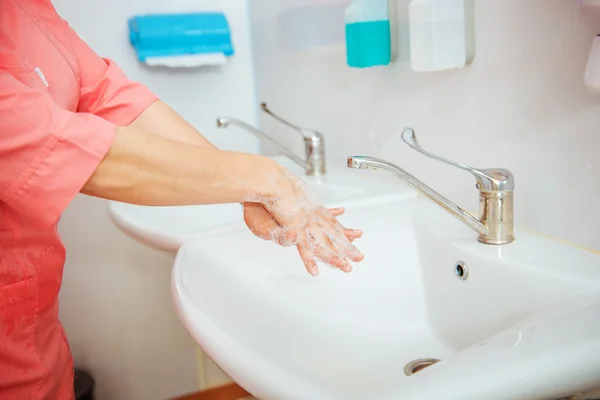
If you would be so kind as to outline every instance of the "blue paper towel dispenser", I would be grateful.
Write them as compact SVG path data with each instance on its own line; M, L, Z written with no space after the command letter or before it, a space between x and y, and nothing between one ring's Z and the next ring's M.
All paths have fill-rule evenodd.
M147 62L150 58L154 59L163 57L167 58L202 55L219 54L229 57L234 55L234 48L232 43L230 29L227 19L223 13L213 12L198 13L168 14L141 15L135 16L128 20L130 44L135 48L139 62Z

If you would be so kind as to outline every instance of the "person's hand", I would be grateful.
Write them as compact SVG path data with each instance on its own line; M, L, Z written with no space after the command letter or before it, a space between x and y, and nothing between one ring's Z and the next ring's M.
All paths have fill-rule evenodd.
M281 235L282 231L281 228L261 203L253 203L249 202L243 204L244 221L253 234L261 239L274 241L282 246L289 246L295 239L294 231L288 230L285 235ZM362 231L359 229L344 229L344 233L350 242L362 236ZM328 210L333 217L338 217L344 214L345 208L332 208Z
M347 272L353 270L349 261L360 262L364 257L351 242L362 235L361 231L345 229L336 218L344 212L340 209L328 210L313 201L306 188L306 184L285 169L281 168L280 175L274 178L276 182L277 194L271 198L251 199L244 205L244 218L247 225L255 235L267 240L271 240L284 246L296 245L307 270L314 275L318 274L316 259Z
M304 263L311 274L318 273L314 259L315 254L308 248L298 243L298 229L285 229L281 227L270 213L261 203L248 202L243 204L244 220L246 224L253 234L262 239L274 242L285 247L296 244ZM323 259L321 255L321 260L346 272L350 272L351 268L348 261L331 253ZM356 239L362 237L362 231L358 229L347 229L343 228L343 232L348 241L352 242ZM328 219L340 217L346 211L342 208L335 208L327 210L331 217L327 217ZM361 257L354 257L351 261L360 261Z

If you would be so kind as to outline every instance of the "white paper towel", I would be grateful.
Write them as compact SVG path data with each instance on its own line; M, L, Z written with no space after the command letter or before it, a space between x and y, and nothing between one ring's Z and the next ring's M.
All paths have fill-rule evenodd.
M150 66L162 66L174 68L185 68L207 66L217 66L226 64L227 60L226 56L222 53L211 53L207 54L190 55L178 56L154 57L148 57L145 62Z

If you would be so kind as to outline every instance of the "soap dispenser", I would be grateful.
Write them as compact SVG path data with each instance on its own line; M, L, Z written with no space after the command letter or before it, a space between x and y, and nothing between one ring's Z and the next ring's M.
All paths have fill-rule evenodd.
M388 65L393 61L395 54L393 50L395 31L395 13L394 0L351 0L346 9L344 18L345 24L347 64L354 68L363 68Z
M583 15L585 21L592 30L594 36L592 40L592 44L590 48L584 76L584 84L589 88L599 93L600 93L600 0L580 0L579 4L580 10Z
M471 63L474 57L475 48L474 27L474 0L411 0L409 7L409 23L411 66L415 71L434 71L461 68Z

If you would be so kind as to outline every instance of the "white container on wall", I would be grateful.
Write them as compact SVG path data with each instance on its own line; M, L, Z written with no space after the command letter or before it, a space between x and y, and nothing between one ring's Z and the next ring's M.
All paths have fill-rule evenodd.
M434 71L461 68L472 62L475 50L474 25L474 0L412 0L409 6L410 42L411 64L412 68L417 71Z
M586 66L584 79L585 85L596 92L600 93L600 35L596 35L593 40Z
M579 3L580 10L583 15L585 21L596 36L593 38L586 66L584 78L584 82L587 87L599 93L600 93L600 0L580 0Z
M600 33L600 0L579 0L579 6L580 10L584 17L587 23L590 27L596 33Z

